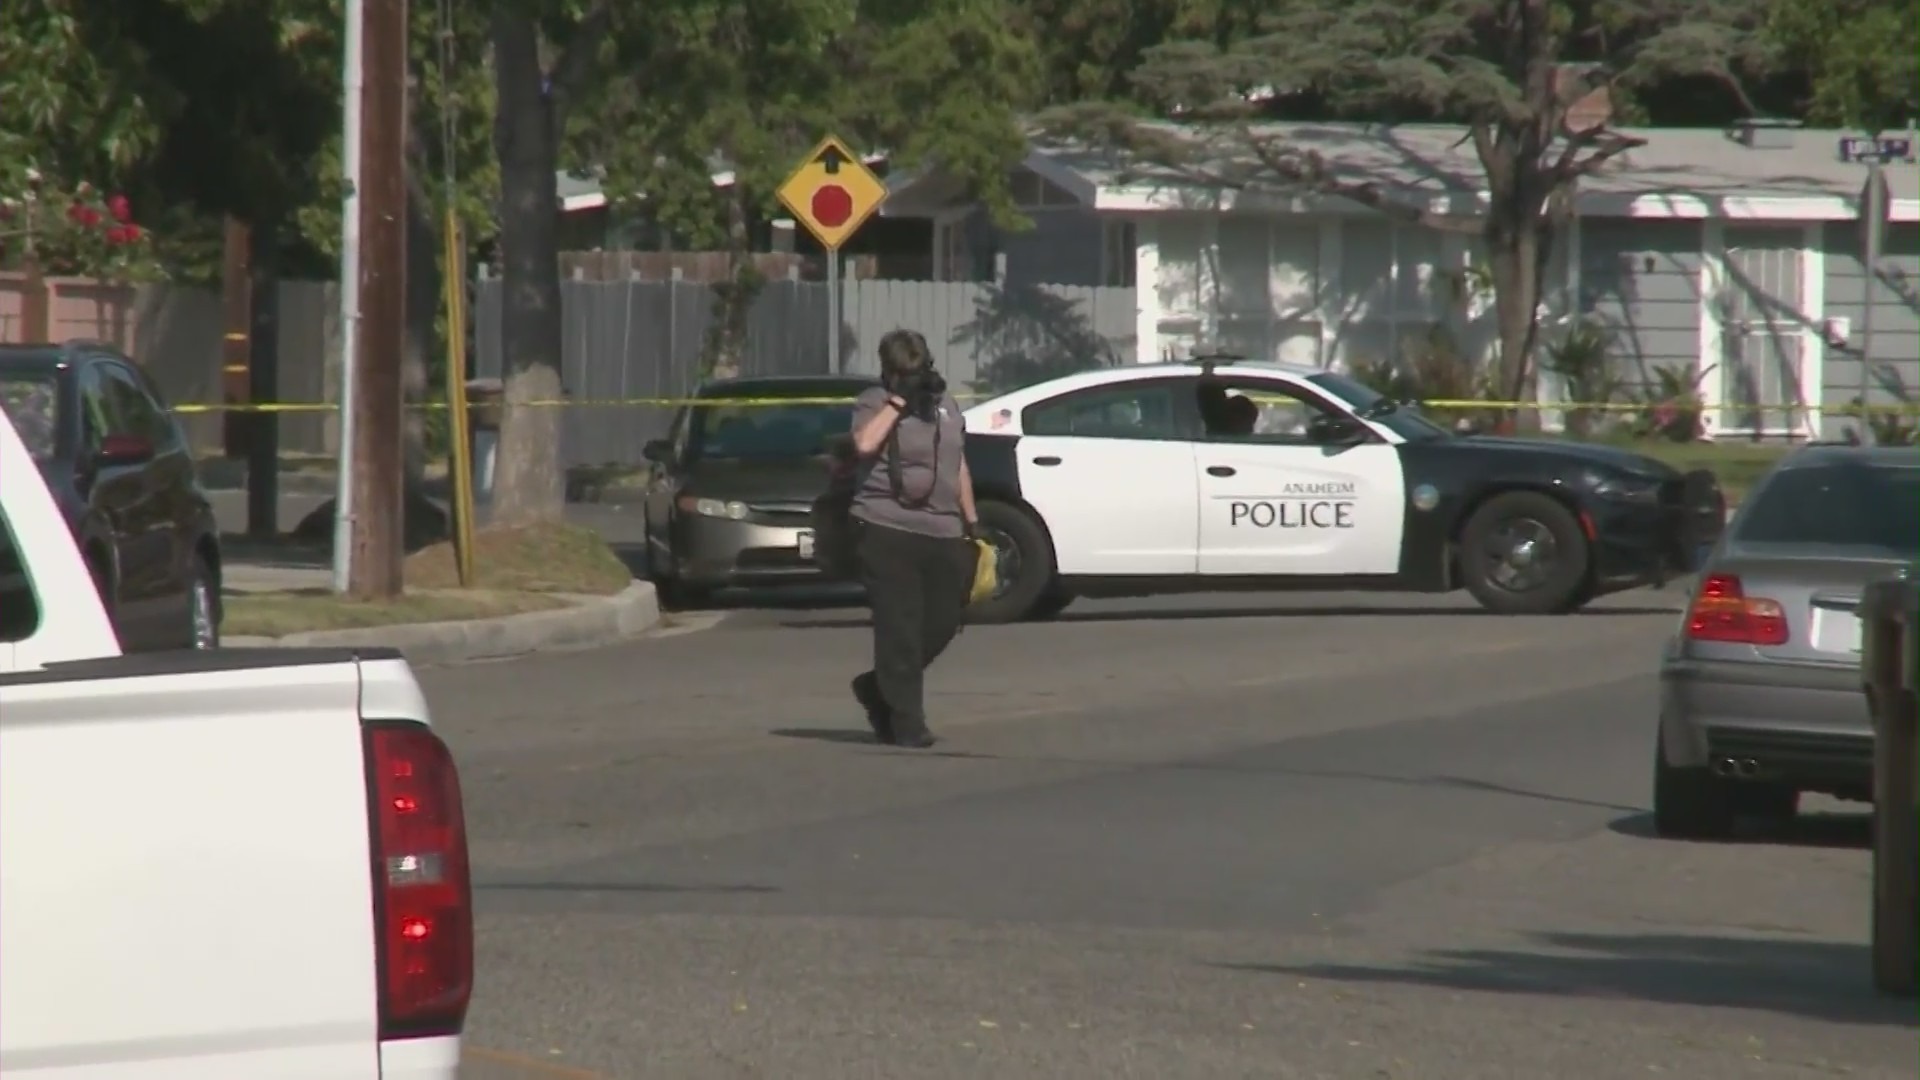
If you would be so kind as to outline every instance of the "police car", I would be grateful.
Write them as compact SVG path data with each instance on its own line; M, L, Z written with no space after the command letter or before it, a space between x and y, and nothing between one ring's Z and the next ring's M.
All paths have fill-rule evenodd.
M974 621L1002 622L1051 616L1079 596L1123 596L1227 590L1354 589L1442 592L1463 588L1494 613L1535 614L1570 612L1602 593L1648 584L1691 570L1724 523L1724 500L1710 471L1682 474L1657 460L1616 448L1560 441L1459 435L1335 371L1204 356L1193 361L1103 369L1050 380L978 404L966 412L967 453L984 536L1000 553L1001 590L971 611Z

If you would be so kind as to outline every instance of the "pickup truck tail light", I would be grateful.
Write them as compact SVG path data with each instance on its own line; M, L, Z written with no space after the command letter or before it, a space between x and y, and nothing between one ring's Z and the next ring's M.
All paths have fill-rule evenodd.
M380 1036L382 1040L458 1035L463 1028L473 983L473 925L469 858L457 770L446 744L424 724L374 721L364 726L372 831Z
M1697 641L1772 646L1785 644L1790 638L1784 607L1774 600L1746 595L1740 577L1727 574L1712 574L1704 579L1688 613L1686 628L1688 638Z

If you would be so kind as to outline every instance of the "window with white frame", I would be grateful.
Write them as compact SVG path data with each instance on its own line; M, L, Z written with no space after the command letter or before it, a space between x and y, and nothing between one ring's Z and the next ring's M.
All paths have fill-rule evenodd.
M1446 265L1444 237L1434 230L1383 219L1349 219L1342 224L1340 287L1334 292L1335 324L1332 364L1348 371L1365 364L1390 363L1402 368L1431 340L1435 326L1447 323L1456 268Z
M1137 248L1137 229L1134 221L1114 219L1103 222L1101 283L1106 286L1129 288L1136 286Z
M1158 224L1159 272L1156 288L1161 314L1160 335L1164 352L1178 353L1204 341L1253 358L1311 365L1320 364L1319 271L1319 227L1312 221L1278 220L1266 216L1229 214L1221 215L1170 215Z

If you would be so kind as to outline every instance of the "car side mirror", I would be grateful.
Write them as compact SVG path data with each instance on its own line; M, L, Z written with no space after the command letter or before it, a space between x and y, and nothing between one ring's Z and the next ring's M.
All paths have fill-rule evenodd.
M1309 420L1306 431L1308 441L1315 445L1331 446L1346 445L1358 442L1364 437L1364 430L1358 421L1344 415L1319 414Z
M128 434L115 434L104 437L94 457L95 463L100 467L120 467L144 464L152 460L155 455L155 447L151 441L141 436Z
M642 455L644 459L650 462L663 465L670 464L673 458L673 446L670 440L662 439L656 439L646 442L642 449Z

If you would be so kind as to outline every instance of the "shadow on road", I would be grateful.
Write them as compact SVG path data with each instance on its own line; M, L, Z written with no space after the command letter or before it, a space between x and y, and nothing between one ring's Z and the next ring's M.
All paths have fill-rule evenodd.
M1868 948L1864 944L1690 935L1627 935L1548 933L1534 935L1542 951L1475 949L1438 950L1407 966L1215 964L1217 968L1355 983L1394 984L1465 991L1587 998L1615 998L1680 1005L1750 1009L1839 1023L1913 1025L1914 1004L1880 997L1872 991Z
M871 731L848 728L826 729L804 728L784 728L771 731L771 735L783 738L808 740L832 743L874 746L879 744Z
M1799 814L1783 826L1766 827L1756 822L1741 822L1742 830L1730 839L1716 842L1865 850L1872 848L1871 813L1824 813ZM1642 839L1661 839L1656 833L1652 814L1643 812L1618 819L1608 825L1609 830L1620 835Z
M1479 608L1424 605L1363 606L1355 605L1169 608L1114 611L1066 611L1044 621L1059 623L1159 622L1169 621L1266 618L1308 618L1495 617L1505 619L1537 618L1545 621L1572 618L1659 615L1673 615L1679 608L1641 606L1586 609L1571 615L1551 616L1498 616ZM783 620L780 625L787 628L848 629L870 626L870 620L856 616L839 616Z

